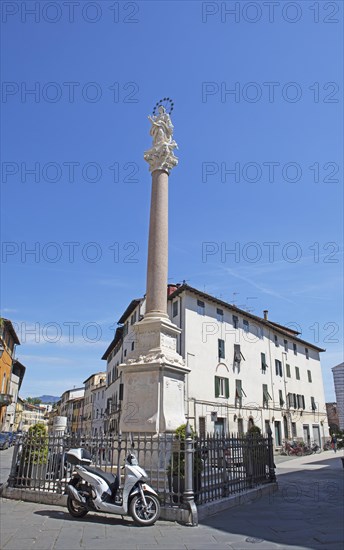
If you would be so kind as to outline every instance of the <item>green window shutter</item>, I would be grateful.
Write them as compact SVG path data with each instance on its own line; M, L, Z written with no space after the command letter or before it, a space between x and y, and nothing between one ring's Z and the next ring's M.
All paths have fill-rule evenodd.
M228 398L229 398L229 380L227 377L225 380L225 397Z
M266 369L266 358L265 353L261 353L261 367L264 372Z
M219 397L219 379L216 375L215 378L215 397Z

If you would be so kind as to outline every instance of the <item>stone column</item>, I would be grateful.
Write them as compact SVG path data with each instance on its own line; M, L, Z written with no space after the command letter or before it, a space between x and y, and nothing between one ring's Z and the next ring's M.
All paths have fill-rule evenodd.
M173 126L169 115L161 105L158 116L149 117L152 125L150 133L153 138L153 145L143 156L149 164L152 180L150 221L147 270L146 311L144 318L134 325L135 335L135 345L133 350L128 350L126 362L123 366L123 398L120 425L121 432L171 432L185 422L184 403L184 378L189 371L177 349L177 338L182 331L171 322L167 314L168 234L168 180L171 169L179 163L173 152L177 145L172 138Z
M149 238L147 270L146 311L145 317L160 317L167 318L167 291L168 269L168 172L161 170L155 170L152 174L152 183L150 215Z

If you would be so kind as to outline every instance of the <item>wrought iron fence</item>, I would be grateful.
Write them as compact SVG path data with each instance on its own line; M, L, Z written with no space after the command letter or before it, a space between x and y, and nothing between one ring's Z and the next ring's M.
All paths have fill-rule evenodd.
M150 484L158 493L163 506L183 506L190 497L190 482L193 489L196 504L201 504L220 499L270 481L274 481L274 470L271 437L253 436L224 436L212 435L183 439L171 434L143 434L94 437L45 435L39 438L24 434L16 443L13 455L9 486L37 491L64 494L66 486L73 472L73 466L66 461L66 452L73 448L83 447L90 451L92 456L92 465L120 476L120 482L124 481L121 477L121 467L128 452L133 449L139 463L147 472ZM194 460L187 464L187 456L191 456ZM192 480L187 480L190 471Z
M275 480L275 467L273 457L272 436L250 435L220 435L216 434L197 439L195 447L195 459L194 464L200 463L200 468L194 468L194 484L197 503L201 504L227 497L234 494L243 492L255 487Z

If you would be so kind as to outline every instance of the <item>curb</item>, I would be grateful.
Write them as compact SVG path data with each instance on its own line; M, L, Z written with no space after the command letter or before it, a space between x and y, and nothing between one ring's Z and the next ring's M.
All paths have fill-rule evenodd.
M268 484L251 489L246 492L231 496L224 499L197 506L198 519L201 520L223 511L243 504L252 503L258 500L264 495L268 494L273 495L278 489L278 482ZM67 495L22 489L9 487L7 483L0 486L0 496L4 498L65 507L67 506ZM186 509L175 507L162 507L161 512L160 519L184 524L188 524L190 520L190 512Z

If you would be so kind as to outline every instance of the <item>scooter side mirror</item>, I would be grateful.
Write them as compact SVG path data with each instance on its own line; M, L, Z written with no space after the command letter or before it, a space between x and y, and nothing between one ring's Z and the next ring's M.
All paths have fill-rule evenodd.
M138 465L138 462L136 456L130 452L127 456L127 462L131 465Z

